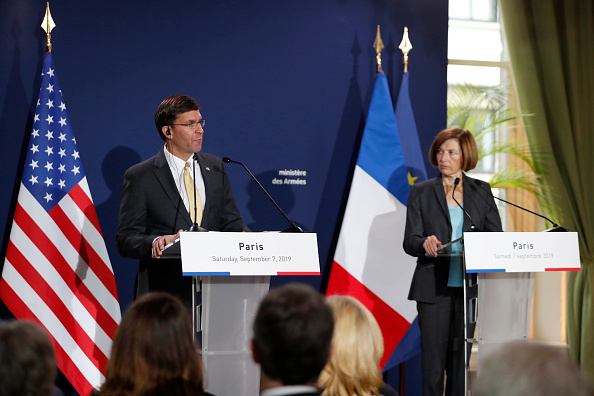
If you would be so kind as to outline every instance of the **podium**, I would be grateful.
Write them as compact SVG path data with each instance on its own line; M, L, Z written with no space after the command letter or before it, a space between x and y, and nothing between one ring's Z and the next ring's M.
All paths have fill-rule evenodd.
M193 318L194 334L201 335L202 356L206 372L206 391L218 395L240 395L251 396L259 394L260 380L260 367L253 361L251 353L252 325L259 303L268 291L270 275L320 275L316 233L277 233L187 232L181 234L179 243L169 248L163 255L167 258L181 257L184 276L193 276L194 301Z
M467 315L478 317L477 338L466 341L478 344L478 354L477 373L479 377L485 357L508 341L527 339L528 335L535 272L556 271L580 271L578 237L576 232L553 233L541 232L475 232L464 234L464 261L466 274L478 274L478 309L469 315L468 308L476 303L467 300Z
M217 395L258 395L260 383L260 368L252 359L250 344L252 336L251 326L261 299L265 296L269 288L270 276L203 276L201 283L202 304L196 304L199 312L201 308L201 315L197 312L196 317L200 319L196 331L201 334L202 357L206 372L206 389L211 393Z

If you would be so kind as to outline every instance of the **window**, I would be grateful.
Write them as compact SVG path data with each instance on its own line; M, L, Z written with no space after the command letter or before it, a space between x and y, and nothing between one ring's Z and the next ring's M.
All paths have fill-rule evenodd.
M450 14L448 38L448 104L452 105L452 98L460 95L461 88L468 84L479 89L500 86L502 93L502 102L506 108L515 108L515 91L512 87L511 68L506 56L504 35L498 17L498 8L496 0L450 0ZM515 162L505 154L495 154L483 158L472 172L472 176L489 182L495 174L508 168L515 169ZM512 208L498 204L504 228L509 231L534 231L535 223L526 223L523 218L524 214ZM517 129L512 132L505 128L500 128L476 140L480 147L487 148L505 140L512 134L518 134ZM513 191L518 189L499 188L493 190L494 194L511 200L523 206L534 206L535 198L530 204L524 201L526 194L522 194L522 200ZM487 115L489 109L482 107Z
M449 15L450 19L454 19L489 22L497 22L497 0L449 0Z

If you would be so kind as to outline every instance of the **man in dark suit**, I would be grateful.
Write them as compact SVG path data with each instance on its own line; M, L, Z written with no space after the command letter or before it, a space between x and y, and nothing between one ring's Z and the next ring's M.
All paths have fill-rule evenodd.
M260 304L253 325L252 351L254 360L261 365L261 396L275 395L312 396L322 393L317 389L318 377L328 361L334 327L333 313L323 296L305 284L293 283L271 290Z
M191 301L191 277L182 277L181 260L160 259L165 246L174 240L182 230L188 230L194 223L209 231L247 231L235 203L225 168L220 158L201 152L205 122L199 110L200 106L193 98L183 95L176 95L165 99L158 108L155 117L155 123L160 136L166 145L153 157L126 170L121 201L118 228L116 236L119 253L126 257L136 258L140 260L136 283L136 296L155 290L167 291L179 297L189 305Z

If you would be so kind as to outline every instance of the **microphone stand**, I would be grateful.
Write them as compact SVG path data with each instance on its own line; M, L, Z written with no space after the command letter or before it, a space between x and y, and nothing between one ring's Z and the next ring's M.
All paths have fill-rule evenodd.
M481 188L490 195L494 198L498 200L506 203L520 209L530 213L546 220L552 224L552 227L543 232L568 232L567 228L560 226L550 219L540 214L518 205L496 196L495 196L482 185L479 180L475 180L475 184Z
M470 325L469 320L469 311L472 299L468 299L468 291L470 288L475 286L476 278L469 274L466 273L466 269L465 256L462 257L463 283L463 300L464 306L463 310L464 316L464 328L463 345L464 361L465 367L464 366L465 379L465 388L467 387L466 383L468 379L469 365L470 356L468 343L471 342L471 336L468 335ZM464 212L470 221L471 223L469 231L474 232L480 231L474 224L469 214L459 202L455 198L454 194L456 188L460 182L460 178L457 177L454 183L454 187L452 193L452 198Z
M460 178L456 177L454 184L454 187L452 192L452 196L451 196L454 201L463 211L470 221L470 227L468 231L471 232L476 232L480 231L474 224L472 219L470 215L469 214L460 203L456 200L454 196L455 190L458 185L460 182Z
M304 232L303 230L292 222L280 207L270 195L257 179L247 167L241 162L232 160L227 157L222 158L224 163L235 163L241 165L247 172L269 199L275 206L278 210L284 217L290 225L287 229L280 231L283 233L300 233Z

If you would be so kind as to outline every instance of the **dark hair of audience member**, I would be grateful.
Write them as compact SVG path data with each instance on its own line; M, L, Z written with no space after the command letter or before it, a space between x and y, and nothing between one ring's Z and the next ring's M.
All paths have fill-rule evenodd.
M285 385L311 384L315 386L319 374L328 360L334 326L332 312L322 295L306 285L294 283L271 290L262 301L258 310L253 326L254 334L253 346L256 359L261 366L263 372L270 378L281 382Z
M385 386L379 368L379 363L384 351L383 339L380 327L370 311L359 301L353 297L336 295L326 298L333 311L335 323L335 328L332 343L332 354L330 360L320 375L319 382L320 388L324 390L323 395L339 396L362 395L379 395L379 389Z
M115 336L109 362L106 371L106 380L99 390L95 390L91 393L96 396L163 395L203 395L203 368L199 353L193 342L191 319L188 309L175 297L167 293L153 292L144 295L135 301L125 313Z
M33 322L11 320L0 323L0 396L51 396L54 391L54 383L57 373L54 351L51 343L45 331Z

